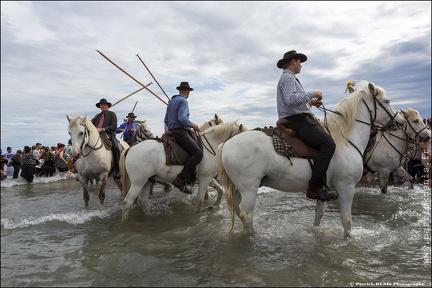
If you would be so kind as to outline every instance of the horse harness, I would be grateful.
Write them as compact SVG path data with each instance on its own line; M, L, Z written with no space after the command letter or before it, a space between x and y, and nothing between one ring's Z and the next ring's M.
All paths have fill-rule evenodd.
M86 154L82 154L81 156L83 157L87 157L93 150L97 150L105 146L107 150L111 150L112 143L111 142L107 133L105 132L101 132L96 142L93 146L91 146L87 143L85 143L85 138L89 138L90 136L90 132L89 130L84 123L82 123L78 124L84 127L84 137L83 141L80 146L80 150L83 152L86 146L90 147L90 151ZM100 139L101 141L100 146L96 147L98 144Z
M364 168L368 171L372 173L376 172L371 169L367 164L367 163L371 158L374 150L378 145L382 138L383 137L392 148L399 154L400 158L400 164L403 158L408 159L407 153L410 148L410 144L414 144L415 154L419 146L415 145L417 142L416 140L419 134L425 129L427 129L426 126L421 129L417 133L411 123L405 118L407 120L403 128L406 135L406 140L398 136L393 134L388 130L384 128L378 129L376 125L374 130L371 130L371 134L366 151L366 152L373 151L367 159L365 159L366 154L365 152L364 158ZM384 132L388 132L392 136L406 142L405 149L402 154L390 141L386 136ZM416 133L414 138L409 137L407 133L406 134L407 129L407 125ZM379 129L381 133L381 136L377 142L376 137Z

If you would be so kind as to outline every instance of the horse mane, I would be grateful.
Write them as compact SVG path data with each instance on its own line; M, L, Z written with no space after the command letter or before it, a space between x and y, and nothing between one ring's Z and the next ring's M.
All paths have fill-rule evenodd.
M412 122L417 119L422 120L422 119L419 112L417 110L410 108L406 108L408 109L400 110L399 112L408 122Z
M373 97L368 85L367 85L361 89L357 90L350 94L346 97L339 101L335 109L335 113L328 114L324 120L326 126L333 138L336 144L342 144L346 140L348 135L352 132L357 116L357 108L361 100L365 97ZM386 97L386 93L384 89L376 85L374 85L376 97L383 102Z
M209 134L217 135L215 136L218 137L233 135L237 134L246 130L248 130L248 128L238 123L239 120L238 120L227 123L222 123L218 125L214 126L208 128L202 132L201 133L202 136ZM240 125L242 126L242 127L241 131L239 131Z
M139 129L142 130L147 131L151 131L151 129L148 124L147 121L143 121L139 126Z

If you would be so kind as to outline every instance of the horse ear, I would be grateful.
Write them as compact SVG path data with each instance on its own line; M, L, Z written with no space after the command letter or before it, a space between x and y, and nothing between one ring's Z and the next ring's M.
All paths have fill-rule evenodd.
M370 84L369 82L368 87L372 95L375 97L377 93L375 92L375 88L373 84L371 82Z
M240 133L243 129L243 124L240 124L239 129Z
M69 123L71 122L71 120L67 114L66 116Z
M87 119L87 115L86 113L83 119L83 121L84 123Z
M215 119L217 123L218 121L218 116L215 112Z
M403 117L404 115L405 119L406 117L408 113L408 112L402 109L400 111Z

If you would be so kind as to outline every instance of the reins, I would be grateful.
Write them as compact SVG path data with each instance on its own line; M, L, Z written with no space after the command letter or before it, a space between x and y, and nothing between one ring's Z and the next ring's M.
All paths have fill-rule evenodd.
M78 124L84 127L84 135L82 144L80 146L80 150L83 152L84 152L84 148L87 146L91 148L90 149L88 153L84 155L84 154L81 156L83 157L87 157L93 150L97 150L103 147L103 143L101 141L101 146L95 148L98 143L100 139L100 135L98 135L98 138L96 142L92 148L88 143L85 143L85 139L86 137L90 138L90 130L86 127L87 126L83 123Z
M385 111L390 118L389 122L386 125L383 129L387 129L387 128L394 120L398 112L395 113L395 115L391 115L390 113L384 106L377 98L378 93L373 93L375 94L372 94L374 102L374 111L372 111L366 102L363 98L361 99L364 104L369 112L370 119L370 123L357 119L354 120L356 121L363 124L371 126L371 130L373 129L377 129L377 127L374 122L375 122L377 115L377 111L378 109L377 104ZM326 127L326 130L330 133L327 122L327 111L337 114L343 117L343 115L337 111L326 109L324 105L321 106L323 106L322 110L319 106L318 109L324 112L324 127ZM361 152L359 148L349 139L346 140L358 151L362 158L363 160L363 152ZM372 117L372 113L374 113L374 117ZM366 93L363 91L361 91L361 93Z

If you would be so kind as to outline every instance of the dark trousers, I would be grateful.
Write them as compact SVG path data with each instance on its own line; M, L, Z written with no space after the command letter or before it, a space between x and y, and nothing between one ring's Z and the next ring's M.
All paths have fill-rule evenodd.
M13 175L13 179L18 179L19 174L21 167L21 163L19 163L13 162L12 165L14 169Z
M119 149L118 142L115 136L115 133L114 133L110 135L110 139L112 143L112 145L111 149L113 154L114 162L114 169L118 171L119 171L119 163L120 153Z
M288 127L296 131L298 138L307 144L318 150L317 156L313 159L314 163L312 173L311 182L321 185L326 184L326 172L335 150L336 146L331 136L317 123L312 115L308 114L299 114L297 115L289 116L284 119L289 120Z
M185 160L184 167L180 174L182 178L188 180L192 180L192 178L196 169L196 165L199 164L203 157L203 153L200 148L190 135L188 131L184 129L172 129L174 130L169 130L173 135L177 143L191 155L188 159Z

